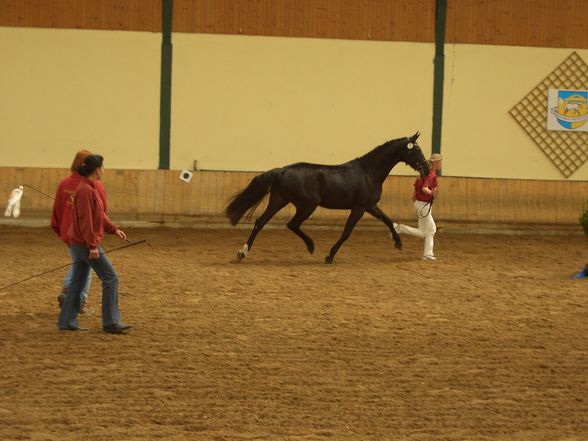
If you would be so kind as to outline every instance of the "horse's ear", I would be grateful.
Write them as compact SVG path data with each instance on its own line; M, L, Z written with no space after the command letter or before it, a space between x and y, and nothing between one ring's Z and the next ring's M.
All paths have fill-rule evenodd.
M420 132L418 131L410 138L411 142L415 142L418 138L420 136Z

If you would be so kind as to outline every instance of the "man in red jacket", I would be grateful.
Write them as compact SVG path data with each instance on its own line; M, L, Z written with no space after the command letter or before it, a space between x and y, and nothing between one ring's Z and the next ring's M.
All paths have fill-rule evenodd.
M70 176L63 178L60 182L56 191L51 220L51 228L66 245L70 247L69 231L71 227L73 214L72 203L72 197L75 190L83 178L77 171L86 158L92 153L87 150L81 150L77 152L70 168L71 172ZM58 296L58 302L61 307L71 285L71 279L73 271L73 266L70 266L62 284L62 291ZM89 272L87 280L82 293L80 314L84 312L91 284L92 276L92 272ZM96 188L103 202L105 211L106 211L106 193L101 181L96 181ZM73 259L70 248L70 257Z

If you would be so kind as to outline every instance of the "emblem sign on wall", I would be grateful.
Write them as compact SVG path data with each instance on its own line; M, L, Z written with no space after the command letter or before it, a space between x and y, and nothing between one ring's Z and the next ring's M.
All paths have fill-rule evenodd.
M553 89L548 89L547 117L547 130L564 131L579 131L588 132L588 90Z

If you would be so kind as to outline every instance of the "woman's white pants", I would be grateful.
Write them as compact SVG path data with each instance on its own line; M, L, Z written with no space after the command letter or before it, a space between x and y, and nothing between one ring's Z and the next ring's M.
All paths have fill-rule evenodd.
M432 216L432 212L430 203L416 200L414 206L418 221L418 228L411 227L403 224L398 224L397 229L398 233L402 233L424 238L424 251L423 255L426 257L433 257L434 236L436 232L436 225Z

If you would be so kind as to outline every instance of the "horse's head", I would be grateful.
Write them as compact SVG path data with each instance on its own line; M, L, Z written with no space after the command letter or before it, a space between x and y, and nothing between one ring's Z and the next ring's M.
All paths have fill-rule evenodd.
M420 132L416 132L413 136L406 138L405 151L402 160L407 164L417 171L423 176L428 176L430 169L428 161L425 158L420 147L416 141L419 136L420 136Z

